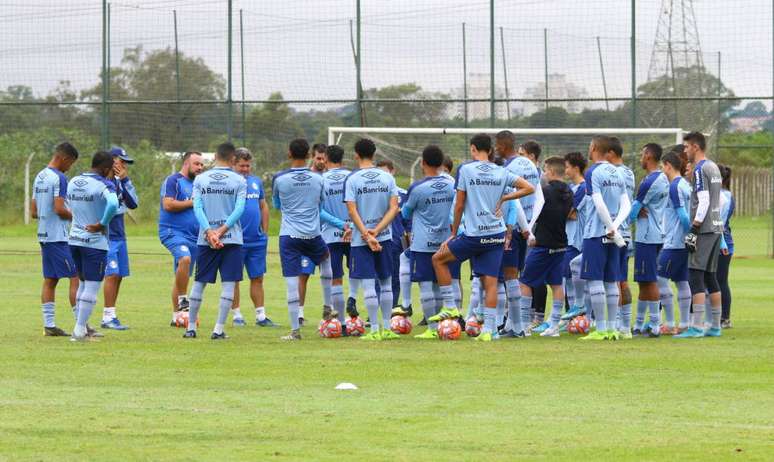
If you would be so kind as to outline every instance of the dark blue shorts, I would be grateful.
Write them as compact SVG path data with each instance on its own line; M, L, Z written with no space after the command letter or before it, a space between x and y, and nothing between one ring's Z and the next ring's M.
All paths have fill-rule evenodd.
M667 278L675 282L689 281L689 272L688 265L689 253L687 249L663 249L659 255L658 262L657 275L664 278Z
M450 273L452 279L456 279L459 280L460 278L461 270L461 266L462 262L460 261L456 261L449 263L448 266Z
M567 249L550 249L543 247L534 247L530 249L526 258L524 270L520 276L519 281L524 284L530 287L538 287L546 285L558 285L562 284L563 280L562 266Z
M581 278L585 280L611 282L620 282L621 254L626 252L625 248L621 249L614 244L611 238L610 242L603 243L603 237L584 239L582 252L583 256L581 272Z
M620 261L619 265L618 274L618 282L626 282L628 279L628 263L631 256L631 251L629 247L630 242L628 240L626 247L622 248L618 248Z
M635 242L635 255L634 278L634 282L657 282L657 269L658 257L662 244L657 244L639 243Z
M562 266L562 274L564 278L568 279L572 278L570 267L570 262L581 253L579 250L572 246L568 246L563 259Z
M459 235L449 242L448 247L451 252L459 262L470 260L472 269L475 274L494 277L498 277L500 272L504 247L504 233L500 233L492 235L473 237L466 236L465 234Z
M70 246L71 255L76 267L78 276L82 281L100 281L104 280L107 251L99 249L77 246Z
M41 252L43 277L52 279L71 278L77 276L77 269L69 246L67 242L50 242L46 243L40 242Z
M197 257L198 247L195 239L191 240L175 235L171 235L161 238L161 242L173 256L173 267L174 271L177 271L178 263L181 258L186 257L190 258L191 262L189 274L193 274L194 266Z
M333 279L341 279L344 275L344 267L349 266L350 252L350 243L339 242L337 243L331 243L327 244L331 259L331 264Z
M250 279L261 277L266 273L266 263L267 239L263 239L254 244L248 246L242 245L242 259L244 267L245 268Z
M427 252L420 252L414 251L410 253L410 260L411 282L426 282L428 281L437 282L435 272L432 263L432 257L435 253Z
M501 265L503 268L510 267L518 268L520 271L523 266L523 258L521 258L521 244L516 239L522 236L516 231L512 231L511 245L509 250L504 250Z
M525 263L527 254L527 241L520 233L516 233L513 237L511 246L518 248L518 267L520 272L524 270Z
M380 242L382 249L380 252L372 252L367 245L361 246L351 247L350 251L349 266L349 277L352 279L379 279L392 278L393 262L392 242L388 240Z
M234 282L242 280L243 274L242 246L237 244L228 244L220 249L214 249L208 246L198 246L198 252L196 262L195 282L215 283L217 274L220 273L221 282Z
M280 259L282 268L282 273L284 277L290 277L299 276L303 274L312 274L314 269L314 265L319 265L325 258L328 254L328 248L321 236L317 236L311 239L302 239L284 235L279 238ZM303 264L303 257L307 257L306 268Z
M114 241L109 241L109 248L107 256L107 260L105 274L107 276L115 276L126 277L130 275L129 264L129 259L128 255L127 244L125 240L116 240Z

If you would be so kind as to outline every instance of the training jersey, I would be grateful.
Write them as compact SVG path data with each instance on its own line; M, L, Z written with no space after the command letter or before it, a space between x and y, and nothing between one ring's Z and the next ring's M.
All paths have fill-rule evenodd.
M635 187L635 176L633 170L624 164L615 165L615 166L623 180L630 203L633 203ZM631 227L628 220L624 220L619 228L621 235L626 241L630 241L632 236L631 231Z
M729 253L733 254L734 246L733 238L730 223L730 218L734 215L735 207L735 200L731 192L726 189L722 189L721 193L725 198L724 204L721 210L721 219L724 223L723 228L723 235L729 251Z
M553 249L562 249L567 247L568 241L566 230L567 217L573 205L573 195L569 187L565 182L558 180L553 180L542 186L542 191L544 196L545 202L536 221L533 233L535 240L537 246Z
M244 209L246 197L246 179L228 167L215 167L195 177L193 184L193 193L194 209L200 226L197 245L209 246L205 233L208 228L214 229L226 224L230 229L220 238L221 244L243 244L243 234L240 219Z
M280 231L280 236L288 236L296 238L310 239L320 235L320 208L324 199L323 192L323 177L306 167L300 167L284 170L277 173L272 180L273 205L282 212Z
M36 204L38 218L37 237L40 242L67 242L70 222L60 217L55 213L54 202L55 198L60 197L66 200L68 181L63 172L51 167L47 167L38 173L34 180L32 196Z
M102 219L109 200L117 200L114 183L104 177L92 172L86 172L72 178L67 186L67 203L73 217L69 235L69 245L104 250L108 250L109 246L107 234L103 232L90 232L85 229L87 225L99 223Z
M344 202L355 202L357 211L364 225L368 229L375 228L387 212L392 197L398 197L398 190L392 175L376 167L369 167L352 172L346 179L344 189ZM357 227L353 227L351 245L353 247L363 246L367 245ZM386 226L375 239L380 242L392 239L392 226Z
M582 251L583 235L583 230L585 222L585 200L586 196L585 191L585 182L581 182L577 184L570 184L569 187L572 194L572 208L576 210L576 220L567 219L565 230L567 237L568 245L573 247L579 251Z
M128 177L121 179L117 177L110 180L114 183L119 203L119 207L109 225L109 241L122 241L126 240L124 216L127 210L137 208L139 204L139 200L136 188Z
M669 199L669 181L665 174L658 170L647 175L640 184L637 194L636 199L647 212L647 217L636 217L636 227L635 242L651 244L659 244L663 243L664 230L663 225L663 217L664 211Z
M393 249L402 251L404 247L404 242L403 237L404 235L410 227L407 222L404 221L401 213L398 213L390 224L392 237ZM400 210L403 206L407 197L407 190L400 187L396 186L398 194L398 206Z
M691 189L690 184L683 178L678 175L669 185L669 199L664 210L663 217L664 240L663 245L663 249L685 249L684 239L687 233L682 224L679 217L678 210L683 207L687 217L687 212L686 208L690 201Z
M163 201L164 197L169 197L177 201L187 201L192 199L193 189L193 180L192 180L178 172L167 177L162 184L160 194L160 208L158 224L159 235L162 239L172 235L176 235L191 241L198 239L199 225L196 219L193 207L177 212L171 212L164 210Z
M344 201L344 184L351 171L345 168L336 168L327 171L322 174L323 186L323 198L322 207L328 213L344 222L349 222L348 210ZM321 231L322 237L326 244L337 243L343 242L344 231L323 220L321 224Z
M540 172L533 162L526 157L518 155L507 160L504 165L505 168L514 174L524 179L536 188L539 187L540 179ZM533 194L518 199L521 205L528 222L532 220L534 205L536 198Z
M709 207L704 219L699 229L699 233L722 233L723 222L720 218L720 193L722 182L720 172L716 164L707 158L697 163L693 171L692 178L692 191L690 205L690 217L692 222L695 221L696 212L698 207L698 193L702 191L709 191Z
M464 223L466 236L475 237L502 233L506 231L504 220L500 217L496 216L495 211L498 202L506 192L507 188L512 187L518 176L512 172L491 162L474 160L463 164L457 169L456 189L466 192L463 221Z
M265 198L265 194L262 183L261 178L251 175L245 176L246 186L246 194L244 211L240 219L243 236L243 245L247 247L258 245L266 236L261 228L262 216L260 204Z
M451 224L450 214L456 193L453 180L446 176L431 176L418 181L412 184L407 193L407 197L402 209L402 216L411 220L412 238L410 249L417 252L436 252L440 246L451 234L450 228Z
M584 232L584 239L606 236L607 232L606 226L600 217L593 202L592 197L593 193L600 193L607 208L612 221L614 222L619 212L622 195L628 192L623 178L618 168L605 160L594 164L585 172L586 191L590 204Z

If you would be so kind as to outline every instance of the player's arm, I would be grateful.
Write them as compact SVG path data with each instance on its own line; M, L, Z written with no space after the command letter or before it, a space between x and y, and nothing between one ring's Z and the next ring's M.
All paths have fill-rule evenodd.
M269 213L270 213L268 204L264 197L259 201L259 205L261 213L261 229L264 234L268 234L269 228L269 222L270 218Z
M86 226L86 230L90 232L101 232L107 229L119 206L118 198L115 192L107 188L103 191L102 195L106 202L106 205L101 218L99 222L94 224L90 224Z
M36 219L40 218L38 216L36 200L32 197L30 204L30 214L32 218Z
M703 223L709 210L710 200L710 195L709 190L705 188L705 185L703 180L702 173L699 169L694 172L694 184L696 185L698 202L696 212L692 224L694 228L699 228Z
M615 221L613 222L613 226L616 231L629 216L630 211L631 213L632 206L627 193L625 192L621 196L620 200L619 211Z
M346 222L337 217L326 210L321 203L320 206L320 221L329 224L340 230L345 230Z
M372 251L377 251L381 250L381 246L375 236L368 233L368 231L357 210L356 202L352 201L345 201L351 222L360 233L362 238L367 244Z
M536 189L531 183L521 177L513 175L516 177L511 184L513 191L502 196L500 200L500 203L511 200L516 199L535 193L537 202L537 197L542 197L542 191L538 193L539 188Z
M230 215L227 218L224 224L219 227L216 231L219 239L221 237L240 220L244 212L246 201L246 181L242 178L237 189L236 201L234 209Z
M381 220L373 230L374 235L377 235L383 231L386 227L390 225L393 220L397 215L399 211L398 204L399 200L398 196L391 196L388 210L385 214Z
M464 211L466 198L466 191L457 189L456 196L454 204L454 208L453 219L451 227L451 235L450 239L456 236L458 232L461 222Z
M70 210L66 206L66 202L64 197L58 196L54 198L53 206L54 204L54 211L61 219L66 220L72 220L72 214ZM33 217L37 218L37 212L34 199L30 207L35 206L35 211Z
M162 206L165 212L176 213L181 212L193 208L193 200L176 200L177 194L177 183L175 179L170 177L165 181L163 189Z
M533 207L532 218L528 225L527 229L530 237L534 238L532 233L537 220L539 217L545 204L545 200L541 185L537 185L539 186L535 190L535 202Z

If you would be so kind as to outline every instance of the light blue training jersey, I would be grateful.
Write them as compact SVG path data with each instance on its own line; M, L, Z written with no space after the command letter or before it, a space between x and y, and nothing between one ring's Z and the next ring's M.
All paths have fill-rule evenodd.
M344 186L346 178L351 174L351 170L344 168L336 168L322 173L323 185L323 200L322 207L328 213L344 222L349 222L348 210L344 201ZM323 220L321 224L321 230L322 236L326 244L335 243L339 243L343 241L344 231L328 222Z
M323 199L323 178L320 174L313 172L307 167L286 169L277 173L272 180L272 195L274 207L282 211L280 236L288 236L296 238L309 239L320 236L320 210Z
M197 176L193 183L193 191L192 196L195 214L199 223L199 232L197 244L201 246L209 245L205 237L206 230L210 228L215 229L224 224L230 228L220 239L221 243L243 245L243 234L240 219L245 207L247 184L245 178L227 167L216 167Z
M354 202L361 219L367 229L375 228L388 211L391 198L398 196L398 189L392 175L376 167L370 167L352 172L345 181L344 192L344 202ZM358 229L353 227L351 246L355 247L367 245ZM386 227L376 238L380 243L392 239L391 225Z
M463 221L465 228L465 235L473 237L504 233L506 229L503 218L496 216L495 211L498 201L506 192L507 188L512 187L518 176L512 172L491 162L471 161L461 165L457 170L456 189L466 193Z
M618 169L620 175L623 180L630 203L633 203L635 187L635 175L631 168L630 168L624 164L614 166ZM628 220L624 220L618 230L626 241L631 241L631 227Z
M650 244L662 244L664 235L663 220L664 210L669 199L669 181L664 173L659 170L647 175L640 184L637 194L636 200L641 204L643 209L647 210L647 217L637 217L636 226L635 242Z
M627 193L625 182L617 167L605 161L594 163L586 172L585 177L586 191L590 204L583 236L586 239L601 237L607 234L606 226L599 216L592 198L593 193L600 193L607 208L612 221L616 219L620 208L621 196Z
M573 194L573 207L576 211L576 219L572 220L568 218L565 228L568 241L568 245L573 247L580 251L582 248L584 222L584 201L586 197L585 190L585 182L577 184L570 183L569 186Z
M507 160L504 166L506 169L529 182L533 186L537 188L540 182L540 172L533 162L526 157L522 156L516 156ZM518 199L528 222L532 220L534 205L536 199L534 194Z
M690 183L683 178L678 176L669 185L669 196L663 215L663 225L665 232L663 244L663 249L685 249L684 241L687 231L682 224L678 212L680 208L684 209L685 215L687 218L687 209L690 203L691 187Z
M70 222L60 217L55 213L54 204L55 198L60 197L66 200L68 182L64 174L60 171L51 167L47 167L38 173L34 180L32 197L35 201L38 218L37 236L39 242L67 242Z
M450 213L456 194L454 186L454 181L447 176L427 177L412 184L407 193L407 197L402 209L402 214L405 219L411 219L412 238L410 247L411 251L422 252L434 252L438 250L443 242L451 236L451 228Z
M72 213L73 218L69 234L69 245L91 248L102 250L108 250L109 246L107 233L110 216L107 223L103 223L106 229L102 232L88 232L85 226L102 222L109 202L113 202L117 209L118 201L114 184L109 180L95 173L87 172L71 178L67 188L67 204Z

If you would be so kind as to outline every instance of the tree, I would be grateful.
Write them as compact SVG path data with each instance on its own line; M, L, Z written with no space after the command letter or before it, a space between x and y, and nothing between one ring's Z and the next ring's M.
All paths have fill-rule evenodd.
M304 132L287 103L285 103L281 93L275 92L268 97L269 101L253 108L247 116L246 125L246 137L247 143L260 163L262 159L267 166L277 166L287 161L288 142L292 139L304 136Z

